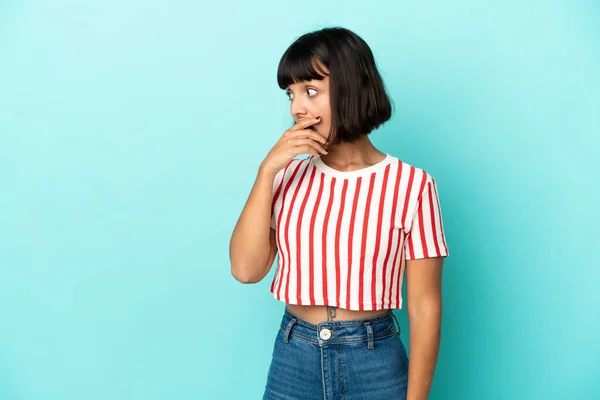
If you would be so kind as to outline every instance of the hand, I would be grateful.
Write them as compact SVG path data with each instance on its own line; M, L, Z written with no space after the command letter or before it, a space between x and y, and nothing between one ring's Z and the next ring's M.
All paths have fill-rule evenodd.
M324 146L328 139L318 132L306 128L320 122L320 117L300 121L284 132L282 136L279 140L273 147L262 162L261 166L267 168L276 173L286 166L291 160L299 154L311 154L316 156L328 153Z

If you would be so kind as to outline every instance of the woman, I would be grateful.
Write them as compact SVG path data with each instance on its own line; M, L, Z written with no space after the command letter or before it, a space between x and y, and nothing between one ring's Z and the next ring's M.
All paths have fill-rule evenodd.
M274 297L286 304L275 342L263 399L427 399L439 350L441 311L441 271L444 257L448 256L435 180L426 172L374 147L367 134L391 118L391 104L369 47L358 35L344 28L327 28L300 36L283 54L278 69L278 82L289 98L294 125L284 133L261 164L256 181L232 236L230 250L233 277L244 283L257 283L267 275L277 254L279 260L270 289ZM410 362L392 310L402 308L401 289L405 273L407 280L407 305L410 327ZM298 154L310 154L307 159L295 159Z

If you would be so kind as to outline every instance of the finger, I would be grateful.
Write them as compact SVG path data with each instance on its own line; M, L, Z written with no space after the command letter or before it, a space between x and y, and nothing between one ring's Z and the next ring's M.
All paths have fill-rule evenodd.
M312 146L310 145L300 145L302 146L297 146L293 149L295 149L295 153L302 154L310 154L318 157L322 154Z
M303 130L297 130L293 131L292 136L295 138L310 138L314 140L324 144L327 142L327 138L323 135L315 131L309 129L305 129Z
M305 146L307 147L295 147L291 149L287 154L291 157L295 157L300 154L310 154L318 157L320 154L315 150L309 146Z
M303 119L299 121L290 128L290 130L299 130L308 128L308 127L320 122L320 117L315 117L317 118L309 118Z
M310 138L298 138L294 139L291 139L287 142L295 146L309 146L314 149L320 153L325 154L329 152L325 149L326 148L316 141Z

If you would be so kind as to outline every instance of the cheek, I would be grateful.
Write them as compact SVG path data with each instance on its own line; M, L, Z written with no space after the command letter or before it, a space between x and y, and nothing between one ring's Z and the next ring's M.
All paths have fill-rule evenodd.
M325 100L320 101L317 107L317 111L319 116L326 120L329 120L330 114L331 116L329 100L327 99Z

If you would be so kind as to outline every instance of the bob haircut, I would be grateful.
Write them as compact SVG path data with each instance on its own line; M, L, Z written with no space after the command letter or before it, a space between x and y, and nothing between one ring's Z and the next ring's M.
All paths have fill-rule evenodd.
M277 76L278 86L285 90L290 84L314 79L323 80L326 75L330 76L329 84L331 113L331 123L328 141L334 144L342 142L352 142L369 133L390 119L392 114L392 105L370 49L366 42L350 30L340 27L329 27L302 35L291 44L282 56L278 67Z

